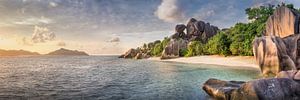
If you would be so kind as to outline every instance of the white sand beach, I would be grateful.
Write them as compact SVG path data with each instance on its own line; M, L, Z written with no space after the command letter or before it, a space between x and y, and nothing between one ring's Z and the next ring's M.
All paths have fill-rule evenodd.
M245 67L260 68L256 64L255 60L253 56L228 56L228 57L212 55L213 56L203 56L187 57L183 57L171 59L162 60L158 57L153 57L148 59L150 60L161 61L166 61L177 62L184 63L201 64L211 64L216 65L233 66L240 66Z

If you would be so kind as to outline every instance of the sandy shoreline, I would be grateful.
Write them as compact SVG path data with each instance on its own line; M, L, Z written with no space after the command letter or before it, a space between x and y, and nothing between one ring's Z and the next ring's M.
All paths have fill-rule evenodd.
M211 64L216 65L233 66L245 67L258 68L256 69L260 68L256 65L255 60L253 56L232 56L228 57L218 56L196 56L194 57L184 57L172 59L161 60L159 59L161 58L157 57L148 58L148 60L163 61L179 62L182 63L201 64Z

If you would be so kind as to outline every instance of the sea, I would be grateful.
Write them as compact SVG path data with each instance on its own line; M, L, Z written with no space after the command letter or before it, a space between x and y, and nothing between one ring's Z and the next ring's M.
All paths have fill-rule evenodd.
M0 57L0 100L206 100L211 98L202 90L203 83L210 78L215 78L225 80L231 80L246 81L258 78L260 73L259 70L252 68L239 67L238 65L235 67L215 65L178 63L174 62L166 62L146 60L121 59L116 56L34 56L30 57Z

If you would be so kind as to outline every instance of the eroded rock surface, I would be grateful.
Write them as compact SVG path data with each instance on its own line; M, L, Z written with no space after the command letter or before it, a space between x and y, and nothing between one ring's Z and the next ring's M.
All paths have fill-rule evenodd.
M298 13L292 9L290 9L284 6L281 6L274 11L273 15L271 15L268 19L266 23L266 33L263 35L270 36L277 36L282 38L286 37L290 35L297 34L299 33L299 17L300 17Z
M266 23L266 32L263 34L266 35L258 38L255 38L253 42L253 50L256 61L261 69L261 70L264 75L268 74L272 74L276 75L278 72L283 71L300 69L300 43L299 38L300 40L299 29L299 20L300 14L295 11L284 6L281 6L276 9L273 14L268 19Z
M166 59L175 58L180 56L180 50L186 49L188 44L188 41L183 39L172 39L169 43L164 49L162 53L161 59Z
M291 47L290 45L294 45L291 43L296 43L294 42L286 42L285 44L285 41L292 41L291 39L293 39L291 36L290 39L286 39L285 40L281 38L273 36L262 36L264 37L255 38L253 44L253 50L256 61L259 66L261 70L264 75L272 74L275 75L279 72L281 71L292 70L297 70L295 62L292 58L294 57L292 56L290 51L296 51L296 49L295 47ZM286 44L287 46L288 44L289 48L287 48ZM293 49L295 50L290 50Z
M287 78L271 78L269 79L261 79L247 82L235 81L224 81L216 79L210 79L204 83L203 88L204 91L212 97L216 99L227 100L296 100L300 99L300 84L297 82L291 79Z
M215 35L216 35L219 30L218 27L213 26L208 23L206 23L202 21L197 21L196 19L192 18L188 21L187 28L187 34L188 38L190 41L194 40L198 40L204 42L202 43L206 43L210 37L214 36Z

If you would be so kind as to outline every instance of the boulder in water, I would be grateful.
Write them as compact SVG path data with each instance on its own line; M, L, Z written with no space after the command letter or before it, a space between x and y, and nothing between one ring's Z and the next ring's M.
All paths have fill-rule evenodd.
M247 82L235 81L225 81L214 79L210 79L204 83L203 88L204 91L212 97L217 99L228 100L259 100L257 99L264 100L298 100L300 97L300 84L297 82L291 79L287 78L272 78L268 79L261 79Z

